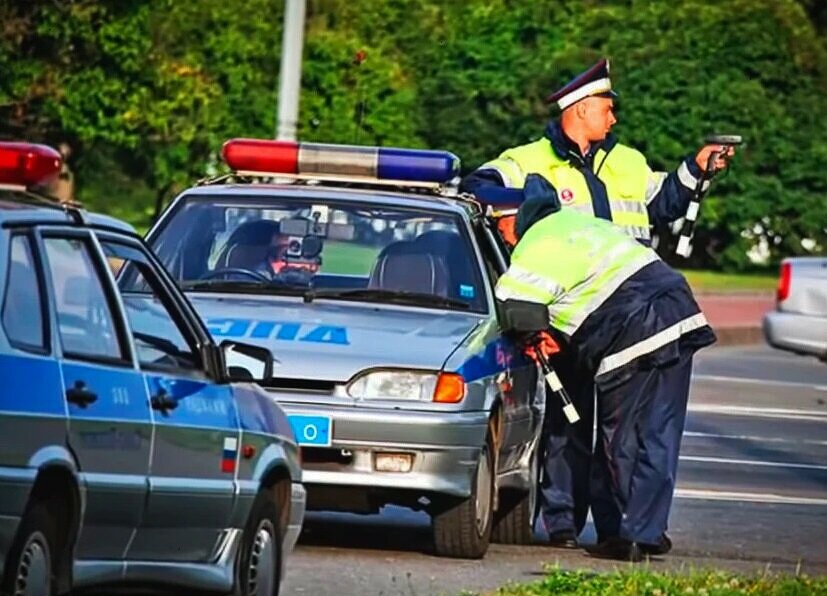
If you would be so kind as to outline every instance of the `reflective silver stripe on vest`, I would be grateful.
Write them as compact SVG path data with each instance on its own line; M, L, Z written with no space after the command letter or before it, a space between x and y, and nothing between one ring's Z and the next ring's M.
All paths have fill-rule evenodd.
M594 215L593 208L591 203L577 203L579 204L567 205L563 207L567 209L572 209L579 212L584 213L588 215Z
M624 231L631 236L637 239L648 240L651 238L650 231L649 227L633 226L623 225L619 225L620 229Z
M511 182L510 180L501 169L488 163L479 167L477 171L481 171L490 170L496 172L500 179L504 187L509 188Z
M565 288L553 281L517 265L511 265L506 276L519 283L535 287L548 294L551 302L553 302L560 298L565 292ZM503 299L498 292L497 297Z
M680 164L677 170L677 174L680 181L684 186L693 190L694 190L697 184L698 180L690 171L685 161ZM702 190L706 191L711 181L705 180L702 186Z
M628 364L637 358L649 354L678 339L685 334L708 325L707 321L703 313L697 313L659 332L652 336L614 354L605 357L601 362L596 373L598 377Z
M616 272L612 278L608 280L604 286L597 291L578 313L572 316L565 328L561 330L572 336L591 313L597 310L628 278L647 265L660 259L655 252L649 249L645 254L629 263L624 267ZM563 296L560 302L550 305L549 309L553 316L568 309L580 299L578 290L574 290ZM623 250L613 251L605 256L601 263L594 267L592 271L601 272L610 266L612 262L629 248L625 245L620 245ZM583 285L588 285L588 281Z
M646 198L645 198L647 206L659 194L664 183L668 175L666 172L651 172L647 181Z

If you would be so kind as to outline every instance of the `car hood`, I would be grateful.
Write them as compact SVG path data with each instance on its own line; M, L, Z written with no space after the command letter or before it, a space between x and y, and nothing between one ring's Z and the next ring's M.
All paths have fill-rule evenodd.
M463 340L486 316L479 314L360 302L323 300L304 303L301 298L268 296L264 297L192 294L188 296L216 340L233 339L270 348L275 360L273 377L322 380L345 382L362 370L377 367L395 367L440 370L449 356Z

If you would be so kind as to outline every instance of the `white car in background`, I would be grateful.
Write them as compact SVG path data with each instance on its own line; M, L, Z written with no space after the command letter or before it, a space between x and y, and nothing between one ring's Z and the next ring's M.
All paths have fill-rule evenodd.
M797 257L786 259L782 262L777 294L777 308L765 315L763 323L764 333L768 343L776 348L806 355L813 355L827 362L827 257Z

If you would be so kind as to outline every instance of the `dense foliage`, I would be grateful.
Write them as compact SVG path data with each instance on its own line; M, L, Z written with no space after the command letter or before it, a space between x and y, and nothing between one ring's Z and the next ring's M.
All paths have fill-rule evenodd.
M735 269L747 267L746 250L763 242L773 262L786 255L827 251L827 49L824 4L814 0L733 0L721 4L694 0L462 0L308 0L299 136L307 140L448 148L461 156L467 171L507 147L539 137L552 111L542 100L548 92L604 54L613 58L613 79L621 94L617 132L623 141L644 151L654 168L673 168L711 132L740 132L748 141L728 175L716 184L703 212L693 263ZM284 0L135 0L0 0L0 137L68 144L79 199L146 226L158 201L165 200L196 179L221 167L216 155L224 138L274 135ZM366 59L353 60L360 49Z
M703 596L747 596L751 595L788 596L827 595L827 580L822 577L813 578L802 575L779 575L768 573L740 576L719 571L684 571L676 573L657 572L644 565L602 574L580 571L567 571L551 567L546 570L547 574L543 580L528 584L518 584L505 587L496 592L496 596L602 596L606 594L621 596L666 596L672 594Z

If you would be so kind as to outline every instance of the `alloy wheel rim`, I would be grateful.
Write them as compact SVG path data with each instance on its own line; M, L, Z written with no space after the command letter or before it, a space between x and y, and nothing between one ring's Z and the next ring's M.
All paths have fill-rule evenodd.
M50 596L50 558L47 543L43 535L38 532L31 535L21 554L20 561L15 577L14 590L14 596Z
M475 509L476 516L476 524L478 535L483 536L489 523L491 503L491 473L488 459L488 452L485 448L481 454L477 473Z
M269 520L263 520L257 529L251 550L248 571L248 595L253 596L270 596L275 592L276 574L275 547L273 527Z

